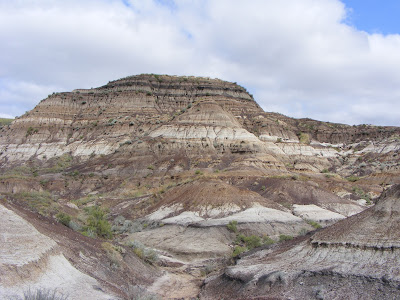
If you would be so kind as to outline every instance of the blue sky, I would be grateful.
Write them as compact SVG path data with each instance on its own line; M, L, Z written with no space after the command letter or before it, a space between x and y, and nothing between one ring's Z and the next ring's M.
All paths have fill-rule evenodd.
M279 112L295 118L308 117L319 120L351 124L400 125L400 30L398 25L399 5L396 1L284 0L276 1L268 0L81 0L0 0L0 113L0 117L16 117L31 109L50 93L101 86L111 80L142 73L205 76L236 82L248 89L265 111Z
M360 30L364 30L370 33L377 33L389 34L400 33L400 21L399 17L400 13L400 0L343 0L347 7L352 9L350 10L348 22Z

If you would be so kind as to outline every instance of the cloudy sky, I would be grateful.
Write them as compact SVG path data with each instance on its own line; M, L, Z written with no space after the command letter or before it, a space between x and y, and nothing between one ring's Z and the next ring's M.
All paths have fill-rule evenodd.
M354 124L400 125L400 22L398 18L400 7L399 0L378 1L369 0L131 0L0 0L0 117L17 116L32 108L50 93L82 88L97 87L117 78L143 73L208 76L237 82L249 90L264 110L278 112L294 117L309 117L320 120Z

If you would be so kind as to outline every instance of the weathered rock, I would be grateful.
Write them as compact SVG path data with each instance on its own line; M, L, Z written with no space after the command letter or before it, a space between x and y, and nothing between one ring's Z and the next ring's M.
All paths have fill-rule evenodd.
M309 238L273 249L259 251L244 257L234 266L226 269L224 275L209 281L203 293L203 299L210 299L225 294L233 299L240 299L250 297L260 297L266 293L271 297L281 299L289 297L296 297L312 299L374 299L395 299L398 295L398 288L400 281L400 274L398 265L399 247L400 187L398 184L382 196L377 205L357 215L351 217L316 233Z

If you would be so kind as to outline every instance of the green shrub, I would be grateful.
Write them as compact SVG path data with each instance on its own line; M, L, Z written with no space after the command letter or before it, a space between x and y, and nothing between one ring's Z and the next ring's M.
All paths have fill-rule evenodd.
M346 177L346 181L347 180L351 182L355 182L359 180L360 178L356 176L350 175L352 176Z
M56 215L56 217L57 221L66 226L70 226L69 225L71 221L71 217L67 214L63 212L61 212Z
M311 220L308 219L304 221L308 222L307 223L316 229L318 229L322 227L318 222Z
M159 259L159 257L156 251L150 248L145 247L143 244L138 241L129 241L127 245L132 248L137 257L151 264L156 264Z
M55 213L56 208L57 204L52 200L51 195L49 192L43 191L45 192L23 192L15 194L14 197L20 201L22 201L27 204L28 207L34 211L42 215L47 216L51 213Z
M303 144L310 144L310 138L309 134L301 132L299 132L298 134L297 132L298 139L299 137L299 142Z
M196 170L195 173L197 175L203 175L203 172L200 170Z
M237 226L238 222L236 221L230 221L228 225L227 223L227 229L235 233L237 233L238 229L237 231Z
M265 235L264 237L263 235L262 242L264 245L271 245L275 243L275 241L269 237Z
M243 239L244 242L249 250L254 249L252 248L260 247L262 245L261 238L255 235L250 235L252 236L245 236Z
M287 235L281 234L279 237L279 242L285 241L293 239L293 237L289 235Z
M242 253L248 250L247 249L246 247L236 246L235 247L233 251L232 256L232 257L236 257Z
M86 225L84 228L84 230L88 236L90 236L94 234L101 237L106 238L112 238L112 235L111 226L109 223L106 219L106 213L104 210L97 206L93 206L93 207L86 208L85 210L88 215L88 217L86 221Z

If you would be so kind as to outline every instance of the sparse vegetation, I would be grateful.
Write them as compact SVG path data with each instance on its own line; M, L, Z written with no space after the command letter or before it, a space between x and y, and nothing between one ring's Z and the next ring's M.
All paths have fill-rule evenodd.
M363 189L359 187L355 187L354 186L353 191L357 196L366 201L367 205L371 205L372 203L370 195L363 190Z
M348 180L350 182L355 182L359 180L360 178L356 176L352 175L347 177L346 176L346 180Z
M236 221L230 221L227 225L227 229L235 233L239 232L238 231L237 226L238 222Z
M128 246L132 248L134 253L141 259L151 264L153 264L157 263L159 259L158 255L156 251L150 248L145 247L143 244L138 241L130 241L129 243L128 241Z
M275 241L268 236L266 235L264 235L262 239L262 243L265 245L271 245L275 243Z
M243 234L237 234L234 242L235 246L232 254L232 258L237 256L241 253L259 247L263 245L270 245L275 243L275 241L266 235L262 237L261 237L254 235L247 236ZM228 227L231 223L227 225ZM235 226L233 226L234 230ZM236 231L237 233L237 228Z
M309 134L301 132L300 132L298 133L297 134L298 138L300 143L305 144L310 144L310 138Z
M26 136L27 137L34 134L34 133L38 133L38 129L37 128L35 129L32 127L30 127L27 129Z
M68 227L71 221L71 216L63 212L61 212L59 213L55 216L58 222L59 222L64 225Z
M114 268L118 268L123 260L122 254L123 254L125 250L120 246L116 246L108 242L104 242L101 244L102 248L106 251L107 256L111 263L111 266Z
M316 229L318 229L322 227L318 222L312 220L306 219L305 221L310 225Z
M293 239L293 237L294 236L281 234L279 237L279 242L286 241Z
M56 290L57 289L51 289L39 288L35 290L31 290L30 287L28 290L24 291L22 300L68 300L68 296L64 295Z
M236 257L242 253L248 250L246 247L238 246L236 245L234 248L232 255L232 257Z
M57 205L52 199L51 194L45 191L43 192L21 192L14 195L15 198L19 201L26 204L30 209L42 215L47 216L56 211Z
M161 300L161 298L157 295L148 292L146 288L141 286L133 286L131 284L126 292L128 297L127 299L130 300Z
M88 236L93 237L112 238L111 226L106 218L106 211L98 206L94 206L86 208L85 207L85 211L88 216L86 220L86 223L83 229L83 234Z
M11 124L14 119L0 118L0 129L5 126L7 126Z

